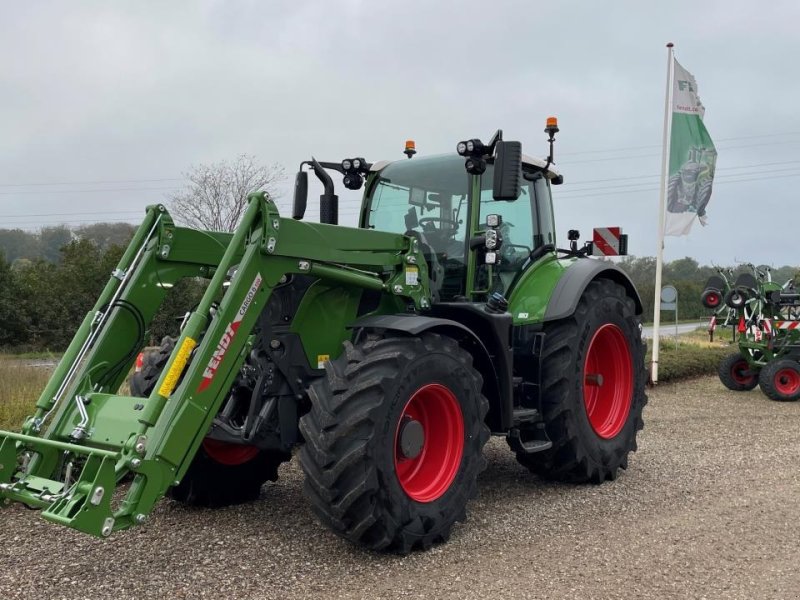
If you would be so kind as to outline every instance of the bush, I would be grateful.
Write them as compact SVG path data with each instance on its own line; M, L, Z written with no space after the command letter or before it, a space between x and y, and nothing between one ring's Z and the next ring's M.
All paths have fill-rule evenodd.
M660 346L659 359L659 382L676 381L700 376L716 374L719 363L727 355L736 351L737 347L726 343L719 343L711 344L707 342L679 341L677 351L673 339L662 338ZM652 350L652 341L648 339L648 349L646 359L648 367L650 365Z

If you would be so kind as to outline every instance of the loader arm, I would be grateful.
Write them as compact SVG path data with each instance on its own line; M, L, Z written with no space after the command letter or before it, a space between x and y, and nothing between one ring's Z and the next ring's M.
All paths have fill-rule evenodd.
M232 235L176 227L164 206L148 206L146 217L92 310L88 313L20 433L0 432L0 502L17 501L42 510L44 518L100 537L144 521L156 502L184 475L252 345L251 333L274 288L292 274L312 275L320 280L384 292L420 311L430 306L427 266L415 240L402 235L282 219L274 203L263 193L250 194L248 207L239 227ZM156 312L171 287L182 277L211 278L200 304L188 318L160 379L148 399L118 395ZM237 268L226 291L223 284L233 266ZM134 476L130 486L118 486L129 473Z

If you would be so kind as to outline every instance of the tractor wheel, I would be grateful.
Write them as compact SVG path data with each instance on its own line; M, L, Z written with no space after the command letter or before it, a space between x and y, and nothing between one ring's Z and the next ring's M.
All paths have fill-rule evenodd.
M172 352L175 346L176 340L170 336L166 336L162 339L160 347L155 351L147 352L143 354L140 370L132 375L129 382L131 395L135 397L148 397L152 391Z
M489 401L481 394L482 378L472 365L472 357L453 340L430 332L419 337L385 337L372 333L356 345L346 342L342 356L326 364L327 377L315 382L309 389L312 408L299 422L305 442L299 456L305 475L305 492L320 520L341 537L372 549L407 553L415 548L425 549L448 539L453 523L466 519L465 505L477 492L477 477L487 464L481 452L490 435L484 421Z
M545 429L554 446L548 450L532 454L517 452L517 460L535 474L557 481L601 483L608 479L615 479L620 469L627 469L629 453L636 450L636 434L643 427L642 412L647 400L645 392L646 374L644 363L645 350L633 301L622 286L609 280L600 279L588 284L572 317L544 325L545 338L542 359L542 406Z
M725 297L725 304L731 308L740 309L744 307L747 301L747 294L744 290L736 289L732 289L727 293Z
M776 401L795 401L800 399L800 364L794 359L781 359L772 361L762 368L759 374L759 383L764 394L769 398Z
M759 383L759 377L758 373L753 373L749 364L745 358L738 352L726 356L726 358L722 360L718 368L718 375L724 386L730 390L737 391L748 391L754 389Z
M705 289L701 296L701 302L706 308L713 309L717 309L721 304L723 299L721 294L719 290L713 289Z
M267 481L277 481L279 464L290 460L291 455L285 452L260 450L256 447L227 443L207 438L202 443L181 482L167 491L170 497L187 505L213 507L232 505L255 500L259 497L261 487ZM165 336L158 350L144 354L142 369L131 377L130 385L132 396L145 397L150 395L175 346L175 339Z

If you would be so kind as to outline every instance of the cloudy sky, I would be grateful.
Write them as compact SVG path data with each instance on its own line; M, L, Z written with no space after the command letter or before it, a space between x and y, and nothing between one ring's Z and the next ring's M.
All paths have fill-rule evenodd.
M404 139L414 138L421 154L449 152L461 138L490 137L496 128L504 129L506 139L521 139L527 154L545 153L544 119L551 114L560 117L556 159L567 183L555 190L557 226L563 241L567 229L621 224L630 237L630 253L654 256L666 68L666 42L674 41L677 59L695 75L706 110L705 122L719 149L717 179L709 210L709 227L696 227L687 238L667 238L667 259L690 255L703 262L731 263L735 260L797 265L797 187L800 182L800 4L794 1L746 2L730 1L652 2L420 1L266 1L5 3L0 31L0 226L30 229L63 222L74 224L107 220L138 221L145 205L166 200L190 165L254 154L261 162L284 164L290 179L300 161L313 155L329 161L360 154L371 160L400 158ZM359 199L347 195L342 212L348 219ZM289 202L291 180L285 183L284 204Z

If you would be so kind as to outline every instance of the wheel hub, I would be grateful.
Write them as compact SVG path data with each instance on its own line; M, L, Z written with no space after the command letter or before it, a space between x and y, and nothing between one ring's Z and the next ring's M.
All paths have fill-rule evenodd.
M394 437L394 460L397 479L404 492L414 501L424 503L434 501L447 492L457 475L464 450L464 419L458 399L448 387L439 383L430 383L422 386L412 394L398 419Z
M420 422L405 414L400 425L398 444L398 450L401 458L410 459L416 458L421 452L424 446L425 441L424 428Z
M603 325L596 331L589 344L584 364L583 391L584 401L589 423L597 436L603 439L610 439L616 436L626 424L632 403L634 374L632 365L631 352L625 335L620 327L611 323Z

